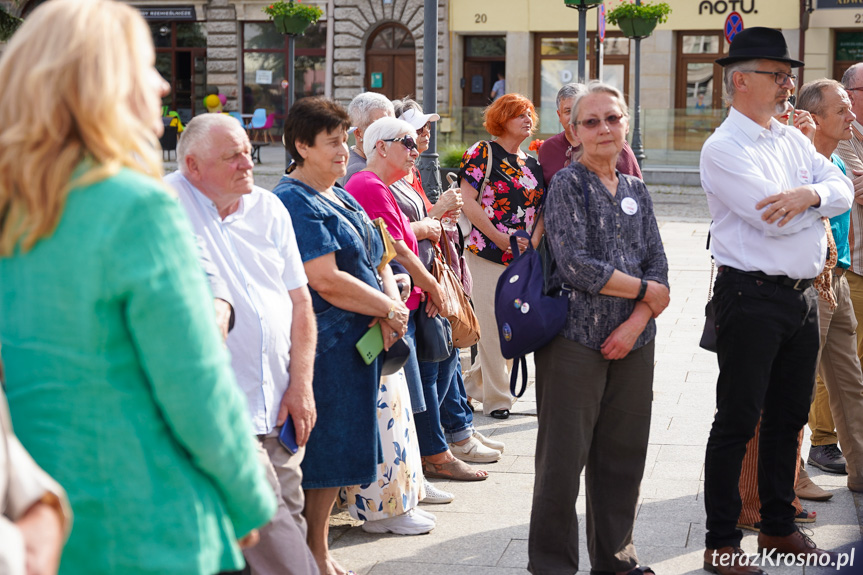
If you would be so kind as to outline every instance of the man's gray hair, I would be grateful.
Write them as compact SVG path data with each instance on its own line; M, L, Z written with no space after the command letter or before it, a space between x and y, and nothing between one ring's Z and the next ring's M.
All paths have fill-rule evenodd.
M814 115L823 115L824 111L825 93L825 89L831 87L840 91L840 93L845 93L843 85L835 80L824 78L807 83L798 90L796 106L799 109L807 111Z
M560 109L563 102L567 100L575 98L579 95L587 90L587 87L581 83L567 83L561 87L557 94L556 100L557 108Z
M734 73L743 71L747 68L756 65L757 60L746 60L732 63L724 67L724 77L725 99L727 104L731 104L736 91L733 80Z
M390 116L395 116L394 108L392 102L381 94L373 92L364 92L355 97L350 103L347 110L352 125L364 131L371 123L371 112L375 110L383 110Z
M181 173L186 174L186 156L190 154L200 154L207 143L211 131L216 127L221 126L231 129L237 129L245 134L242 126L236 118L224 114L208 113L194 117L186 126L180 137L176 150L178 167Z
M841 80L842 85L847 89L860 87L859 85L855 85L859 77L861 69L863 69L863 62L854 64L847 69L844 73Z
M366 130L363 141L363 151L366 157L371 160L373 156L377 154L376 144L378 141L396 138L406 135L411 135L416 141L417 135L416 130L406 121L386 116L377 120L369 126Z

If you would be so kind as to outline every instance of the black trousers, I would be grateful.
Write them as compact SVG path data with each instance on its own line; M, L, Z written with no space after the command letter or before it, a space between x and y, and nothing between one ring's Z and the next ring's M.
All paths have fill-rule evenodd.
M735 272L725 271L718 275L714 290L714 308L716 313L718 358L720 370L716 394L717 410L707 446L705 465L705 504L707 515L706 546L711 549L739 545L743 534L735 527L741 508L738 483L747 442L754 434L755 427L763 411L759 447L758 474L762 521L761 531L766 535L785 536L794 532L794 479L798 433L807 422L817 364L819 337L817 291L811 287L802 291Z

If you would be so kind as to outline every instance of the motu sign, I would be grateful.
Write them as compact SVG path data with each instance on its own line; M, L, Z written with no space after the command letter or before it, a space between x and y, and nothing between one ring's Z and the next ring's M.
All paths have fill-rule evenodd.
M729 12L739 11L745 14L753 13L757 14L756 4L755 0L704 0L699 3L699 15L704 14L725 14ZM832 0L841 2L845 0Z
M863 7L863 0L818 0L817 5L818 8L844 8Z

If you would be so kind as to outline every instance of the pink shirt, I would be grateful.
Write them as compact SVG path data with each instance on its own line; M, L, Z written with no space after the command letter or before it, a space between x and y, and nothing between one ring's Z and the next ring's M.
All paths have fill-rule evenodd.
M404 241L414 254L418 254L418 243L407 216L400 210L390 190L377 175L370 171L364 170L353 175L344 188L353 196L366 212L370 219L383 218L389 232L396 241ZM414 286L411 295L406 303L409 310L416 310L419 306L422 292L421 288Z

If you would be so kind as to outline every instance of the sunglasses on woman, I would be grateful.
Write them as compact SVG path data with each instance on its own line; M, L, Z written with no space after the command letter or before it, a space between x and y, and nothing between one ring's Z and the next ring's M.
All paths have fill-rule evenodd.
M613 126L618 125L624 116L620 114L611 114L603 119L601 118L591 118L584 120L575 122L576 125L582 125L588 129L595 129L604 121L609 126Z
M405 135L404 137L398 138L383 139L380 141L389 142L400 142L410 151L417 149L417 145L414 139L409 135Z

